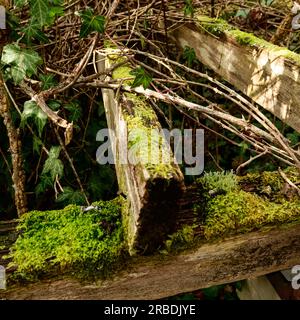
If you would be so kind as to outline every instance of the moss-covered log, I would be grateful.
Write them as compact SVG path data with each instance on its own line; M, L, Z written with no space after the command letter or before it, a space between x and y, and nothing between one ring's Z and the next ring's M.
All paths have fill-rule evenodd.
M105 109L109 129L114 133L110 135L113 150L116 170L120 191L127 196L129 203L128 216L124 218L128 233L128 241L131 253L138 251L143 253L152 251L160 244L167 234L171 233L176 223L177 207L177 201L180 197L184 189L183 176L178 165L174 161L174 157L161 132L161 126L154 111L145 98L132 93L116 93L110 89L102 89ZM130 83L132 68L120 51L113 49L107 49L99 55L98 69L103 72L108 70L112 71L112 79L123 79L123 83Z
M226 283L254 277L289 268L300 263L300 244L299 240L300 224L277 228L271 231L260 231L221 240L214 243L201 245L194 249L175 256L163 256L141 257L133 259L128 268L119 273L114 279L95 282L82 282L69 278L65 278L44 280L34 284L12 287L8 290L0 293L0 299L157 299L214 285Z
M284 122L299 132L300 132L300 79L300 55L297 54L285 48L274 45L251 34L235 29L225 21L218 19L213 19L199 15L197 24L191 25L184 25L176 29L173 33L175 39L179 46L183 48L186 46L193 48L198 58L201 62L209 67L264 108L272 113Z

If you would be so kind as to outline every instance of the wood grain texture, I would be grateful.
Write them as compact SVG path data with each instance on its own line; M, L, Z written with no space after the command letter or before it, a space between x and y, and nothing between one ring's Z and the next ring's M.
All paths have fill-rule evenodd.
M198 59L238 89L251 98L262 107L270 112L300 133L300 69L299 64L292 60L285 57L286 49L278 50L238 44L234 38L227 34L221 38L218 38L195 28L191 26L186 25L179 28L172 34L181 48L186 46L194 48L196 54Z
M174 163L171 149L167 146L162 152L168 153L170 166L165 176L159 173L148 170L146 164L142 162L135 164L129 163L128 158L129 151L128 144L128 128L125 115L135 110L135 102L130 100L124 93L120 92L116 99L114 90L108 89L102 89L102 92L108 127L111 131L110 139L114 156L116 172L120 191L126 195L129 202L129 214L126 223L128 234L128 242L131 253L140 252L144 253L153 251L160 245L167 235L173 232L176 224L176 217L178 213L177 203L183 193L184 189L183 175L178 165ZM112 60L99 55L98 69L103 72L112 68L113 64ZM151 113L154 117L149 124L149 128L154 127L161 131L161 127L155 114L149 104L145 102L146 111ZM137 144L137 149L142 146ZM137 155L140 151L136 150Z
M175 256L168 256L163 258L159 256L134 258L127 269L122 271L112 280L108 280L96 283L83 283L70 279L65 279L44 281L26 286L19 286L0 293L0 299L126 299L157 299L214 285L232 282L248 278L253 278L273 272L289 268L300 263L300 224L282 227L269 231L260 231L233 237L210 244L204 244L192 250L184 252Z

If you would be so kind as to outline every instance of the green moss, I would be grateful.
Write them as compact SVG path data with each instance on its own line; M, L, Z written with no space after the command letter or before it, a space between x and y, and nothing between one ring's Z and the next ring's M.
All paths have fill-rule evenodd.
M236 190L238 188L238 184L236 175L234 175L232 171L228 172L223 171L225 172L207 172L199 179L198 179L196 183L202 187L205 193L206 192L211 192L215 193L224 192L228 192Z
M203 224L205 238L209 239L256 230L266 226L274 226L300 220L300 200L296 190L288 185L278 171L271 172L251 173L241 177L236 176L231 172L224 173L218 172L206 173L196 181L199 192L201 196L199 201L193 205L194 212L200 217ZM285 175L293 182L295 183L300 181L300 176L299 171L295 168L291 167L284 170Z
M228 22L222 19L215 18L211 18L206 16L199 15L198 17L197 15L197 23L200 28L202 28L207 31L207 32L217 36L221 36L226 31L233 29L233 26L229 25Z
M292 202L284 201L280 204L267 201L257 195L245 192L246 191L238 191L236 192L230 192L225 195L221 195L213 199L208 203L207 210L207 215L204 230L204 234L207 239L233 234L248 232L262 228L263 226L281 224L300 220L300 200Z
M179 230L168 237L168 240L166 240L164 245L164 249L160 251L163 254L173 253L179 251L180 251L189 247L194 243L195 238L194 231L194 227L192 226L187 225L185 226L184 226Z
M13 277L17 279L35 279L45 274L59 274L70 273L77 277L104 277L109 275L123 263L127 251L124 239L124 234L122 224L121 213L124 200L120 197L110 201L100 201L92 204L98 208L85 212L78 206L70 205L62 210L44 211L33 211L26 214L21 218L18 228L21 232L21 234L12 248L11 255L13 260L12 264L18 267L17 271Z
M238 183L241 188L246 191L250 191L255 193L271 201L279 202L287 198L290 200L297 199L298 196L296 190L290 187L288 193L285 187L288 187L287 183L282 177L278 171L272 172L267 171L260 173L250 173L244 176L238 178ZM300 180L300 176L299 171L295 168L291 167L284 170L285 175L293 182L295 183Z
M156 133L153 129L159 130L161 128L155 113L146 100L146 98L133 93L123 93L127 101L121 103L130 104L131 112L124 107L123 112L124 119L127 123L129 141L128 146L136 158L146 167L152 178L160 177L167 178L174 176L174 161L170 155L171 153L163 141L161 136L156 130ZM128 62L113 70L112 79L124 79L132 77L130 73L133 69ZM112 65L113 64L119 63L127 59L113 52L108 56ZM134 79L130 80L125 80L123 84L131 85Z
M240 45L244 45L252 47L263 48L269 49L278 55L283 57L294 62L300 66L300 55L289 50L289 49L275 45L263 39L257 37L251 33L249 33L239 30L228 24L225 20L212 18L201 15L197 17L198 24L201 28L214 35L219 37L224 36L228 36L235 39Z

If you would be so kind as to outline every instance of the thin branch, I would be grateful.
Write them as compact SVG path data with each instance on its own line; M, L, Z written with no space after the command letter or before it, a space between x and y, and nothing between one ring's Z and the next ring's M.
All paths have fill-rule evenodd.
M236 174L239 175L242 168L243 168L247 166L254 161L259 158L267 154L268 154L268 150L265 150L265 151L253 157L250 157L250 159L238 166L237 170L236 168Z

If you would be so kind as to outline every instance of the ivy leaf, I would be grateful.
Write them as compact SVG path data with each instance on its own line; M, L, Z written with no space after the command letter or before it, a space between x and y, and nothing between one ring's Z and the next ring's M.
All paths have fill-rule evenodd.
M34 118L34 121L38 129L39 136L41 136L44 127L47 121L47 116L37 105L34 101L26 101L24 105L24 107L23 111L21 115L21 125L22 127L26 123L28 118Z
M80 36L81 38L85 37L91 33L91 32L96 31L100 33L104 33L105 29L105 17L100 15L94 15L93 9L89 8L88 9L84 11L79 13L80 18L81 16L82 21L82 25L80 31Z
M190 67L197 61L197 59L196 54L194 49L187 46L184 49L183 55L183 59L187 62L189 68Z
M27 1L28 0L14 0L14 5L17 7L21 7L25 5Z
M48 100L47 103L50 108L54 111L60 110L59 109L61 106L61 101L52 99L50 100Z
M41 74L39 77L42 82L41 90L46 90L54 87L58 84L57 80L56 80L54 75L50 74Z
M68 117L69 121L71 121L76 122L82 115L82 111L80 105L78 101L73 101L68 104L64 106L64 109L68 110L70 112L70 116Z
M85 198L83 194L80 190L75 190L75 191L70 187L66 187L62 188L64 189L63 193L59 194L55 202L64 203L64 205L70 204L79 205L84 205L85 203Z
M59 146L52 146L49 152L49 153L48 157L50 158L57 159L59 156L61 149L61 147Z
M251 9L241 9L237 10L237 11L235 15L235 17L240 17L246 19L248 17L250 10Z
M42 146L42 142L41 141L38 137L34 135L33 138L33 152L37 152L35 153L40 154L40 147Z
M48 1L46 0L29 0L30 6L30 10L32 18L37 22L40 27L41 27L47 24L48 20L49 8Z
M137 67L137 68L131 71L130 70L130 74L135 76L135 78L133 82L132 87L137 87L141 85L142 85L144 89L148 88L150 84L152 81L152 76L147 73L142 67Z
M23 80L25 76L31 76L37 73L37 67L43 62L40 56L34 51L30 49L25 49L21 48L16 44L7 44L3 49L1 61L4 65L8 65L12 67L8 70L10 71L9 77L14 80L15 84L19 84Z
M21 32L25 33L24 34L23 40L24 39L26 44L31 44L34 39L39 41L42 43L47 43L49 40L45 33L40 30L40 24L35 21L30 20L29 24L24 28L21 29Z
M193 17L194 15L194 9L195 11L193 4L193 0L185 0L185 5L183 9L184 10L184 14L185 16L189 16Z
M52 25L55 21L56 17L63 16L64 14L64 8L60 6L54 6L56 7L51 7L48 13L47 23L48 25Z
M46 174L40 176L40 181L38 185L36 186L35 191L36 196L38 196L43 193L49 188L52 187L53 183L53 181L50 175Z
M61 148L58 146L52 146L49 152L49 154L47 160L46 160L42 171L42 175L49 173L52 179L53 182L57 176L61 177L63 174L64 166L61 160L59 159L58 159L60 151Z

